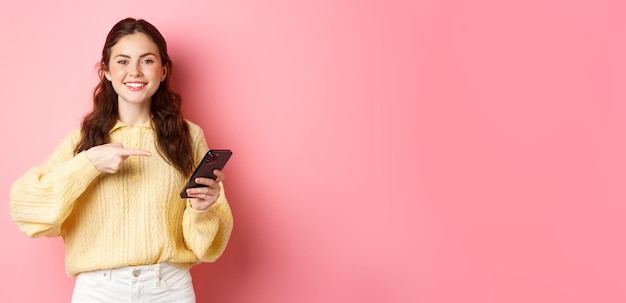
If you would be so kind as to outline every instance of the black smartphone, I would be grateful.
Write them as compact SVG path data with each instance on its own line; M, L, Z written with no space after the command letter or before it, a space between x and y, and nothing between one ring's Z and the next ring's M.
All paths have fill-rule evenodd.
M216 169L222 170L232 154L232 150L209 150L206 154L203 159L198 165L189 180L187 184L181 192L180 194L181 198L189 198L186 192L187 188L203 187L207 186L202 184L197 184L195 181L196 178L201 177L216 179L217 177L213 174L213 170Z

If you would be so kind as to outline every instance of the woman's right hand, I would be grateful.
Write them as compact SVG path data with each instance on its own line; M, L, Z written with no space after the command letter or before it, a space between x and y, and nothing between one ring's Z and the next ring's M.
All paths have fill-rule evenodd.
M151 156L150 152L144 150L134 149L125 149L121 143L109 143L106 144L95 146L86 151L86 155L97 170L103 173L108 173L112 174L116 173L127 158L131 156Z

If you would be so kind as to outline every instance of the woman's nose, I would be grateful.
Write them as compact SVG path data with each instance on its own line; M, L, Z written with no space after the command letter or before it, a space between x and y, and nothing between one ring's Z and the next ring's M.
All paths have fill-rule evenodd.
M137 64L131 64L129 67L129 74L135 76L141 76L142 72L141 71L141 67L139 63L135 63Z

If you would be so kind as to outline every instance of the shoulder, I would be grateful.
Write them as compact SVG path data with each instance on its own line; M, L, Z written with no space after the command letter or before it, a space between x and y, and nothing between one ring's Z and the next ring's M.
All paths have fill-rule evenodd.
M189 120L185 120L189 128L189 133L190 133L192 137L194 137L198 135L202 135L203 133L203 131L201 127L193 122Z
M200 126L191 121L187 119L185 119L185 121L191 130L193 128L200 129Z
M189 135L191 139L191 143L194 148L195 152L198 153L196 156L202 158L207 149L207 145L205 136L202 128L198 125L188 120L185 120L189 127Z
M81 135L81 128L79 127L77 127L73 129L68 133L67 137L74 137L79 138Z
M81 129L82 128L78 127L73 129L67 134L65 136L61 143L61 145L66 145L74 147L80 140L81 136Z
M74 150L80 140L81 136L81 128L76 128L67 133L63 139L57 145L53 153L48 157L49 161L58 163L66 161L70 159L74 156Z

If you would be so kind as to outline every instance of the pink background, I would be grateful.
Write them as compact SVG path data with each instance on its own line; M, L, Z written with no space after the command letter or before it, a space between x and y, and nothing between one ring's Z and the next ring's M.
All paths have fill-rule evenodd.
M74 283L64 272L62 241L58 238L30 240L16 229L8 214L9 185L30 167L42 162L91 107L90 94L96 82L95 67L106 33L115 22L127 16L142 17L155 24L167 38L174 63L174 83L184 95L186 116L204 127L210 147L234 149L234 155L226 170L226 185L236 221L231 243L220 261L193 268L199 302L626 302L626 266L624 236L626 225L626 104L626 7L618 0L471 0L378 1L336 0L298 1L276 0L191 1L128 1L3 1L0 5L0 75L2 106L0 112L2 155L0 231L3 247L0 260L0 302L68 302Z

